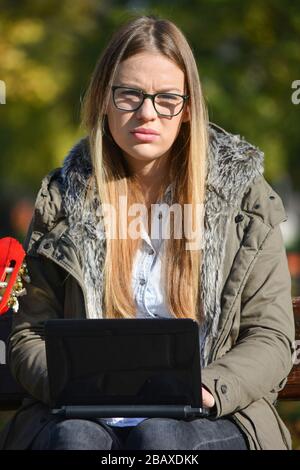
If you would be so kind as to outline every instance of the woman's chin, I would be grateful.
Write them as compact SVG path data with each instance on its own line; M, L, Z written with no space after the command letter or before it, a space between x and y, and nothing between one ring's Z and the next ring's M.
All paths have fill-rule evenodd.
M159 154L149 151L148 152L146 148L144 151L140 150L139 152L127 152L125 156L129 157L131 159L137 160L139 161L148 162L159 159L162 155L163 154Z

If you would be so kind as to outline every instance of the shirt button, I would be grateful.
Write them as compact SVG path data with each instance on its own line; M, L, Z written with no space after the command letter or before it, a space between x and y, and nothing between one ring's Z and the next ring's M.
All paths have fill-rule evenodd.
M145 279L140 279L140 285L145 285L146 281Z
M223 384L221 386L221 392L224 394L226 394L227 390L227 385Z

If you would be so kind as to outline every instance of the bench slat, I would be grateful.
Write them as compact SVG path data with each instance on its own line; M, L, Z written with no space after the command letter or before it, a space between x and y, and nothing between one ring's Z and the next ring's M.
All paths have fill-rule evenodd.
M300 297L295 297L293 300L293 307L295 323L296 336L296 341L298 341L298 351L296 348L295 357L295 364L292 370L289 375L287 383L285 387L279 394L279 400L300 400Z

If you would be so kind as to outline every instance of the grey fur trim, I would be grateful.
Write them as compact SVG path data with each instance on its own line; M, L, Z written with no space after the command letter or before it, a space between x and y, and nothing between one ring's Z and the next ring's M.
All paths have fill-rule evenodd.
M211 125L209 129L210 141L208 156L207 175L207 188L205 204L204 237L204 243L201 273L201 292L206 322L202 327L203 331L202 355L204 365L208 363L212 344L218 333L218 326L221 313L221 291L222 281L221 276L225 245L228 228L232 215L240 205L243 197L254 180L263 173L263 153L239 136L220 131ZM73 148L65 160L62 171L64 192L63 203L69 226L69 235L75 243L81 260L87 294L88 304L87 317L92 318L102 318L103 272L106 245L105 240L104 229L100 215L101 208L97 194L95 180L93 176L87 139L82 139ZM90 179L94 194L93 200L88 206L84 196ZM172 188L165 195L167 202L172 198Z
M92 173L92 169L87 140L83 139L73 148L65 160L63 167L62 175L64 180L64 186L63 203L68 221L68 234L77 248L77 252L82 266L84 282L86 289L87 306L88 310L86 313L88 318L102 318L103 314L102 312L103 274L103 269L105 258L106 244L103 224L102 219L99 215L99 208L100 204L96 189L95 179ZM91 201L85 197L89 184L91 185L93 193L93 197Z
M204 365L208 364L211 347L218 333L218 326L221 313L221 287L224 281L221 277L225 251L225 243L229 225L233 214L240 205L243 197L254 180L263 173L263 153L237 135L216 132L213 128L210 128L210 142L208 158L207 181L207 188L205 204L204 235L204 244L201 275L201 291L206 323L203 327L202 350L201 356L204 361Z

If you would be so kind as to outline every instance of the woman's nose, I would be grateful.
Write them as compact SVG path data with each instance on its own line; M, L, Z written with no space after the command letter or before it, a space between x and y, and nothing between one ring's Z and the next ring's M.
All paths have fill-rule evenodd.
M155 109L153 103L150 98L145 98L144 102L143 103L140 108L136 111L136 117L139 119L152 119L156 118L157 114Z

